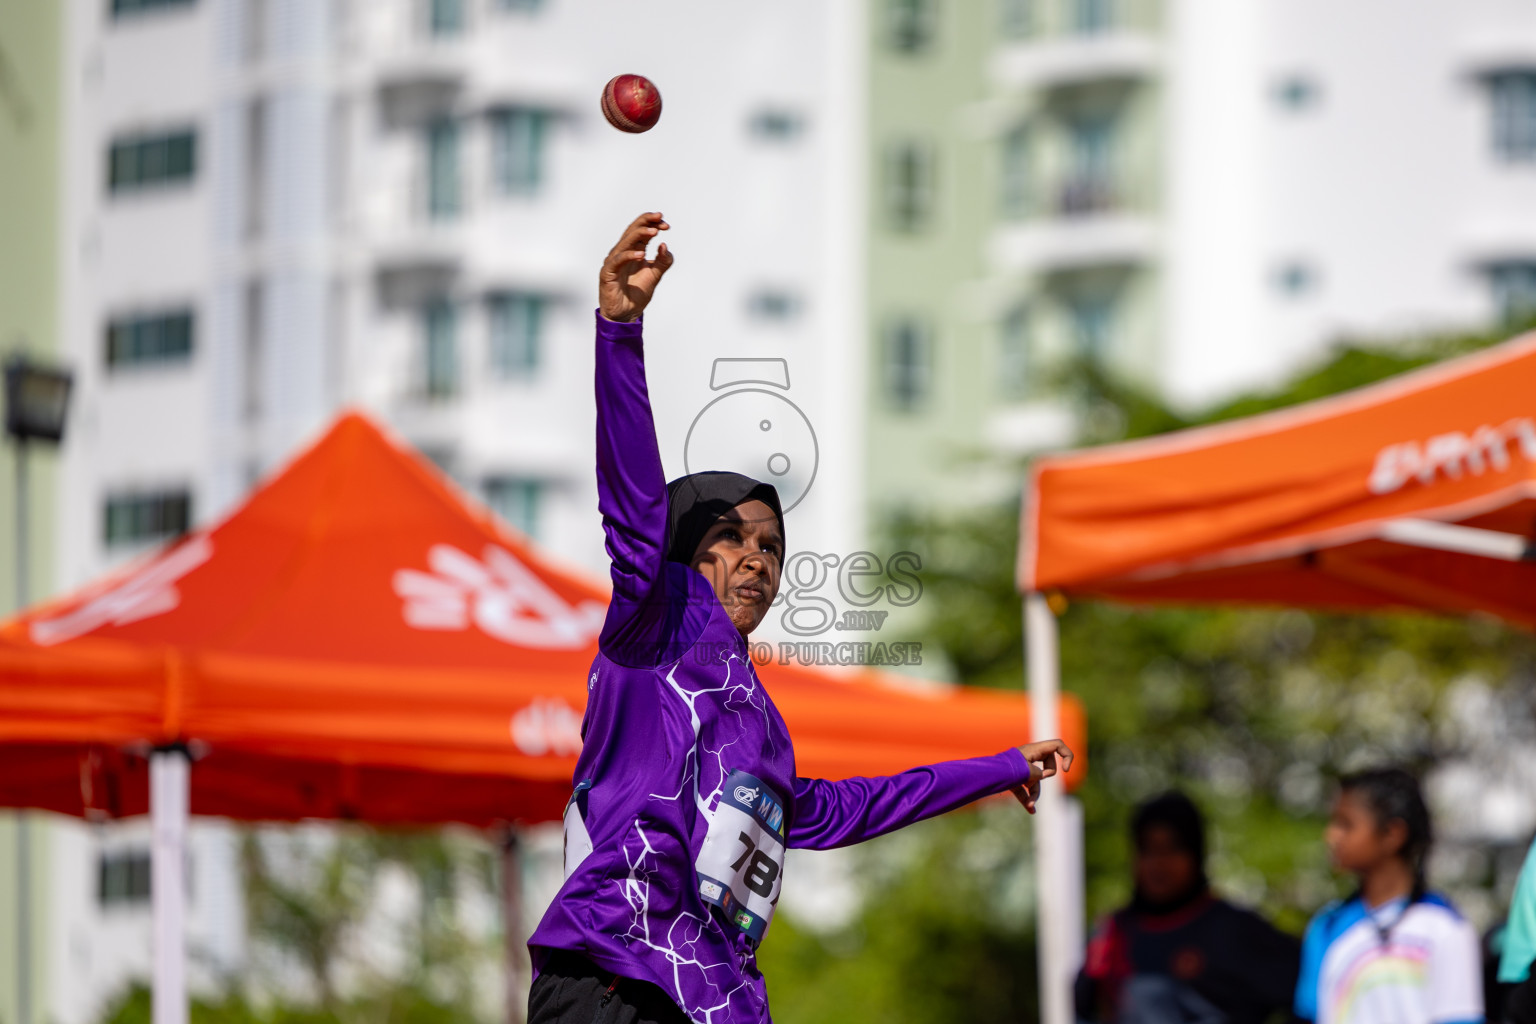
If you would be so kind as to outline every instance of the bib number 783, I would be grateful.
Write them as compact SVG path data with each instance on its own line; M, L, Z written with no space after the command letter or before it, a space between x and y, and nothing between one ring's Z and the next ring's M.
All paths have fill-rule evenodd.
M746 772L734 771L726 781L718 804L710 817L710 826L695 865L700 896L704 901L720 908L726 916L755 942L760 942L771 918L780 890L787 826L782 799L764 783Z
M750 891L765 898L772 898L774 891L774 884L780 872L780 866L770 855L757 848L753 840L746 832L741 832L738 838L744 847L743 853L732 864L732 870L741 872L745 864L746 868L742 875L743 882Z

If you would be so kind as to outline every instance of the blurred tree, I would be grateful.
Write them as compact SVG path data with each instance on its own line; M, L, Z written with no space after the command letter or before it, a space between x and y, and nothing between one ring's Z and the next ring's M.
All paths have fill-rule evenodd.
M466 901L489 907L496 881L489 845L449 831L386 831L349 826L253 827L243 836L241 852L253 968L243 977L232 980L221 997L193 1000L191 1024L486 1024L485 991L501 992L491 979L499 968L499 939L465 923ZM138 984L128 990L103 1014L103 1024L150 1024L150 990ZM406 885L386 894L390 873Z
M1491 704L1513 716L1536 717L1536 638L1486 620L1403 615L1341 616L1278 610L1138 609L1086 602L1072 605L1060 619L1063 684L1084 702L1089 723L1088 779L1078 794L1084 803L1089 914L1096 919L1129 898L1127 819L1136 801L1175 785L1189 790L1210 815L1213 879L1226 896L1266 910L1282 927L1299 932L1310 914L1347 885L1331 875L1320 836L1335 774L1368 762L1397 761L1420 770L1469 753L1477 737L1458 725L1452 706L1467 686L1491 689ZM922 853L896 857L898 836L875 842L859 852L867 904L859 920L844 932L817 936L780 920L761 954L778 1021L791 1024L853 1019L930 1022L1036 1019L1032 909L1000 921L993 878L964 869L957 853L980 826L977 816L953 815L910 832ZM916 551L923 557L925 645L947 658L962 682L1013 689L1023 685L1021 601L1014 584L1018 513L1016 504L960 515L889 523L890 547ZM1085 444L1105 443L1264 412L1361 386L1508 337L1503 334L1418 339L1389 345L1351 343L1277 390L1242 397L1201 414L1181 413L1085 364L1068 368L1057 386L1078 405ZM1018 812L1009 868L1027 874L1030 835Z
M390 984L381 986L366 994L337 1002L327 1009L311 1003L293 1003L280 999L257 1004L238 991L216 999L194 998L190 1010L190 1024L480 1024L479 1019L466 1013L463 1008L441 1003L413 984ZM151 990L141 983L128 988L102 1015L102 1024L152 1024Z
M494 936L477 936L461 920L465 897L476 897L489 906L497 882L489 846L445 831L391 831L341 825L323 829L252 829L243 839L242 858L252 946L258 963L268 962L276 991L292 991L284 976L297 966L314 995L319 1010L341 1021L363 1006L372 1012L407 1013L413 1020L435 1011L465 1022L475 1018L476 973L496 963L497 943ZM410 893L394 900L415 909L402 919L391 919L381 883L390 867L412 882ZM342 974L350 980L348 998L340 997Z

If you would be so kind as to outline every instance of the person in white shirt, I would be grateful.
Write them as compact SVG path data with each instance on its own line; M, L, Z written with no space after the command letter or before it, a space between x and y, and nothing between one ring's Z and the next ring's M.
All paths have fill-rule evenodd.
M1415 778L1400 769L1376 769L1347 776L1342 781L1325 835L1335 866L1358 877L1360 887L1349 899L1325 907L1310 923L1305 937L1294 1011L1299 1019L1324 1024L1480 1024L1484 1018L1479 937L1445 897L1426 889L1425 864L1432 840L1430 816Z

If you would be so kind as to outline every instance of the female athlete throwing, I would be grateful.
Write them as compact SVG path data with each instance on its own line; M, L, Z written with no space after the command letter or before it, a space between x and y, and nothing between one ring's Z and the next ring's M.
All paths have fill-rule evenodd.
M832 781L798 778L791 736L749 661L746 637L764 618L778 591L786 533L775 488L733 473L698 473L666 483L656 441L644 370L641 314L675 258L663 242L649 259L646 246L669 227L660 214L638 216L608 255L600 271L596 345L597 475L614 591L589 675L583 746L565 819L565 882L529 942L537 976L530 994L529 1022L767 1022L766 987L754 959L778 900L786 847L833 848L863 841L1010 788L1032 812L1040 781L1070 767L1072 752L1057 739L1031 744L992 756L937 764L890 777Z

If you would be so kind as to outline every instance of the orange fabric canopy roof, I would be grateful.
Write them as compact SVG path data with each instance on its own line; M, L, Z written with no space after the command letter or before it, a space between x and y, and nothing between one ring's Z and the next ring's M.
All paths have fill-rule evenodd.
M191 773L191 812L251 819L347 817L383 822L543 820L558 817L570 786L586 692L584 684L606 603L607 588L553 564L359 414L349 414L228 518L79 593L31 610L0 628L0 804L113 817L147 810L147 752L152 746L185 743L197 759ZM923 694L871 675L853 680L772 664L761 671L795 736L801 774L829 777L889 773L932 761L995 752L1029 737L1027 700L1021 694L956 690ZM1081 750L1082 709L1066 705L1065 730Z
M1414 609L1447 612L1483 611L1527 627L1536 627L1536 568L1530 561L1530 539L1536 535L1536 334L1343 395L1252 418L1037 460L1023 518L1019 578L1023 590L1052 590L1138 602L1255 603L1342 609Z

